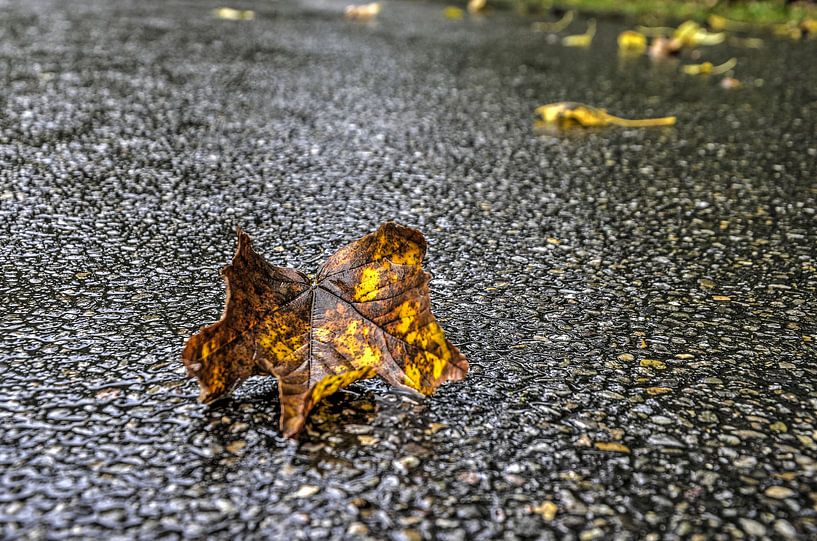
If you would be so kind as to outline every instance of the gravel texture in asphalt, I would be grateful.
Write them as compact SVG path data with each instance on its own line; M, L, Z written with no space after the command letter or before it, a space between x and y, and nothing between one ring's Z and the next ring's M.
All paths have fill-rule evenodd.
M376 23L362 24L342 19L344 2L256 2L254 20L228 21L212 17L213 1L3 1L0 13L0 427L0 535L3 539L132 538L433 539L805 539L817 536L817 380L816 376L817 198L817 41L793 43L767 39L761 50L725 45L701 50L717 64L735 55L743 88L724 90L717 79L685 76L675 64L616 58L615 37L625 26L604 20L590 50L568 49L511 13L446 21L441 5L389 1ZM470 358L472 373L423 402L395 393L383 381L363 381L319 404L297 446L279 436L276 390L271 379L252 379L230 400L210 409L197 403L197 384L185 377L179 354L186 336L220 316L225 291L218 272L234 252L234 226L241 224L271 262L312 271L333 250L391 219L422 229L428 238L433 307L449 337ZM532 111L539 104L563 100L585 101L624 116L679 115L675 128L540 133L532 127Z

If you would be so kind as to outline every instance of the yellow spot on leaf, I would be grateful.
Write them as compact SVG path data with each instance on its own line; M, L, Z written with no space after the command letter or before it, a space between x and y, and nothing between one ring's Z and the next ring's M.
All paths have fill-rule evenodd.
M370 301L376 298L380 284L381 276L381 270L377 268L372 268L368 267L363 270L359 283L355 287L355 291L354 295L356 300L360 302L365 302Z
M406 335L405 340L410 343L411 343L406 334L417 317L417 303L414 301L405 301L400 306L398 310L399 320L394 331L401 335Z

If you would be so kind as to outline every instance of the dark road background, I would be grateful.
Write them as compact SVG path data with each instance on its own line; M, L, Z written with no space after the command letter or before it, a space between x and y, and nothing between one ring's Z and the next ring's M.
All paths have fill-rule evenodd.
M759 51L725 45L703 51L716 64L735 55L743 88L727 92L713 79L684 76L675 65L617 59L614 40L624 23L602 20L592 49L566 49L530 29L531 20L503 13L460 21L445 20L440 4L388 1L376 23L360 24L342 19L344 2L257 2L252 21L224 21L211 15L218 3L184 1L99 2L0 2L0 459L0 535L3 539L258 538L307 539L726 539L761 537L802 539L817 536L817 388L816 369L817 203L817 42L767 41ZM428 237L433 308L450 339L470 358L472 373L422 403L395 393L382 381L361 382L319 404L299 445L280 438L277 396L272 379L251 380L230 400L211 409L197 403L197 384L186 378L179 355L186 336L219 317L225 293L218 271L233 255L235 225L245 227L269 262L312 272L329 253L390 219L420 228ZM544 133L534 130L532 110L540 104L564 100L584 101L627 117L678 115L675 128Z

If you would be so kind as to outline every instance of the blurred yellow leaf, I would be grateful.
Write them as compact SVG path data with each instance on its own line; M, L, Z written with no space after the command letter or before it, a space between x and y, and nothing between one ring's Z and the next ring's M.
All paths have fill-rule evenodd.
M344 13L346 18L354 20L367 21L374 19L381 12L381 5L378 1L373 3L354 5L348 5L345 9Z
M736 46L757 49L762 48L764 44L763 40L759 38L745 37L747 38L734 37L730 37L729 44Z
M710 62L706 62L699 64L693 64L682 66L682 71L688 75L706 75L711 74L716 75L726 73L735 67L737 63L736 58L732 58L722 64L715 66Z
M800 22L800 26L801 30L808 34L810 38L817 37L817 19L813 18L807 18Z
M487 4L487 0L469 0L467 7L468 12L473 14L481 11L485 8Z
M786 38L796 41L802 39L802 29L793 22L775 24L772 28L774 34L779 37Z
M727 90L732 90L740 88L742 86L742 82L740 80L733 77L726 77L721 80L720 86Z
M636 29L639 32L649 37L667 37L672 35L675 29L671 27L657 27L637 26Z
M719 15L713 14L706 19L711 29L718 32L723 31L746 31L751 29L752 25L744 22L731 20Z
M647 48L647 39L645 35L636 31L628 30L619 34L617 42L618 40L619 51L628 53L641 54L645 52Z
M443 15L446 19L453 20L459 20L463 18L464 14L463 10L461 8L454 6L447 6L443 11Z
M589 47L592 42L596 32L596 23L595 19L590 19L587 30L584 34L570 35L563 38L562 43L564 46L571 47Z
M676 29L672 36L674 40L678 41L682 47L695 47L703 45L714 45L722 43L725 39L725 33L711 33L702 28L697 22L689 20L683 23Z
M228 7L221 7L213 10L213 15L220 19L238 21L252 20L255 16L255 12L251 10L239 10Z
M560 32L566 29L574 19L576 12L571 10L566 12L561 19L555 22L533 22L533 28L535 31L550 32Z
M629 127L674 126L677 117L672 116L668 117L644 119L625 119L609 114L605 110L574 102L558 102L541 106L535 109L539 124L543 126L555 126L561 128L567 128L572 126L595 127L614 125Z

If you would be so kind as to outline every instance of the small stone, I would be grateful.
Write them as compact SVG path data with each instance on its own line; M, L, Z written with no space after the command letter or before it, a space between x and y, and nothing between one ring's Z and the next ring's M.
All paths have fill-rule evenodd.
M431 435L435 434L440 431L448 428L448 425L443 423L431 423L425 431L426 435Z
M685 444L673 437L665 434L653 434L648 438L647 443L657 446L672 447L685 447Z
M366 434L370 433L373 429L373 427L368 425L352 424L348 424L350 425L346 425L345 430L347 433L359 435L360 434Z
M231 514L236 511L236 507L228 500L221 498L214 500L214 504L217 508L222 514Z
M582 531L579 535L580 541L591 541L605 537L604 536L604 531L600 528L593 528Z
M628 353L622 353L617 356L617 360L625 362L630 362L634 360L634 356L632 354Z
M225 446L226 450L232 454L236 454L240 452L246 445L246 441L242 440L235 440Z
M713 295L712 298L714 301L721 302L726 302L731 301L731 297L724 295Z
M640 364L641 367L652 368L659 370L664 370L668 367L663 361L652 359L641 359Z
M380 441L377 437L372 436L368 435L358 435L357 438L360 444L366 446L374 445Z
M594 446L601 451L621 453L630 453L630 449L625 445L619 443L611 442L595 442Z
M421 541L422 537L421 533L416 530L412 529L405 529L398 533L397 539L400 541Z
M393 463L396 470L401 473L405 474L412 469L417 466L420 462L418 458L412 455L408 455L397 460Z
M764 525L757 521L752 519L746 518L739 518L738 520L740 524L743 531L752 536L761 537L766 535L766 529Z
M545 501L539 505L532 508L532 512L541 515L545 521L552 521L555 517L558 511L558 506L551 501Z
M778 433L785 433L789 430L786 424L782 422L778 421L778 422L773 423L769 426L770 430L771 430Z
M776 499L784 499L789 498L795 496L796 493L792 490L783 486L775 485L767 488L763 493L768 497Z
M783 519L777 519L774 524L774 530L783 537L787 539L797 539L797 532L793 525L789 522Z
M315 495L320 491L320 487L312 485L302 485L293 495L294 498L308 498Z
M651 396L656 396L672 392L672 388L662 387L650 387L646 389L646 393Z
M366 536L369 532L368 527L364 524L360 522L352 522L347 530L347 535L354 536Z
M757 463L757 459L752 456L742 456L733 461L733 466L740 468L749 468L754 467Z

